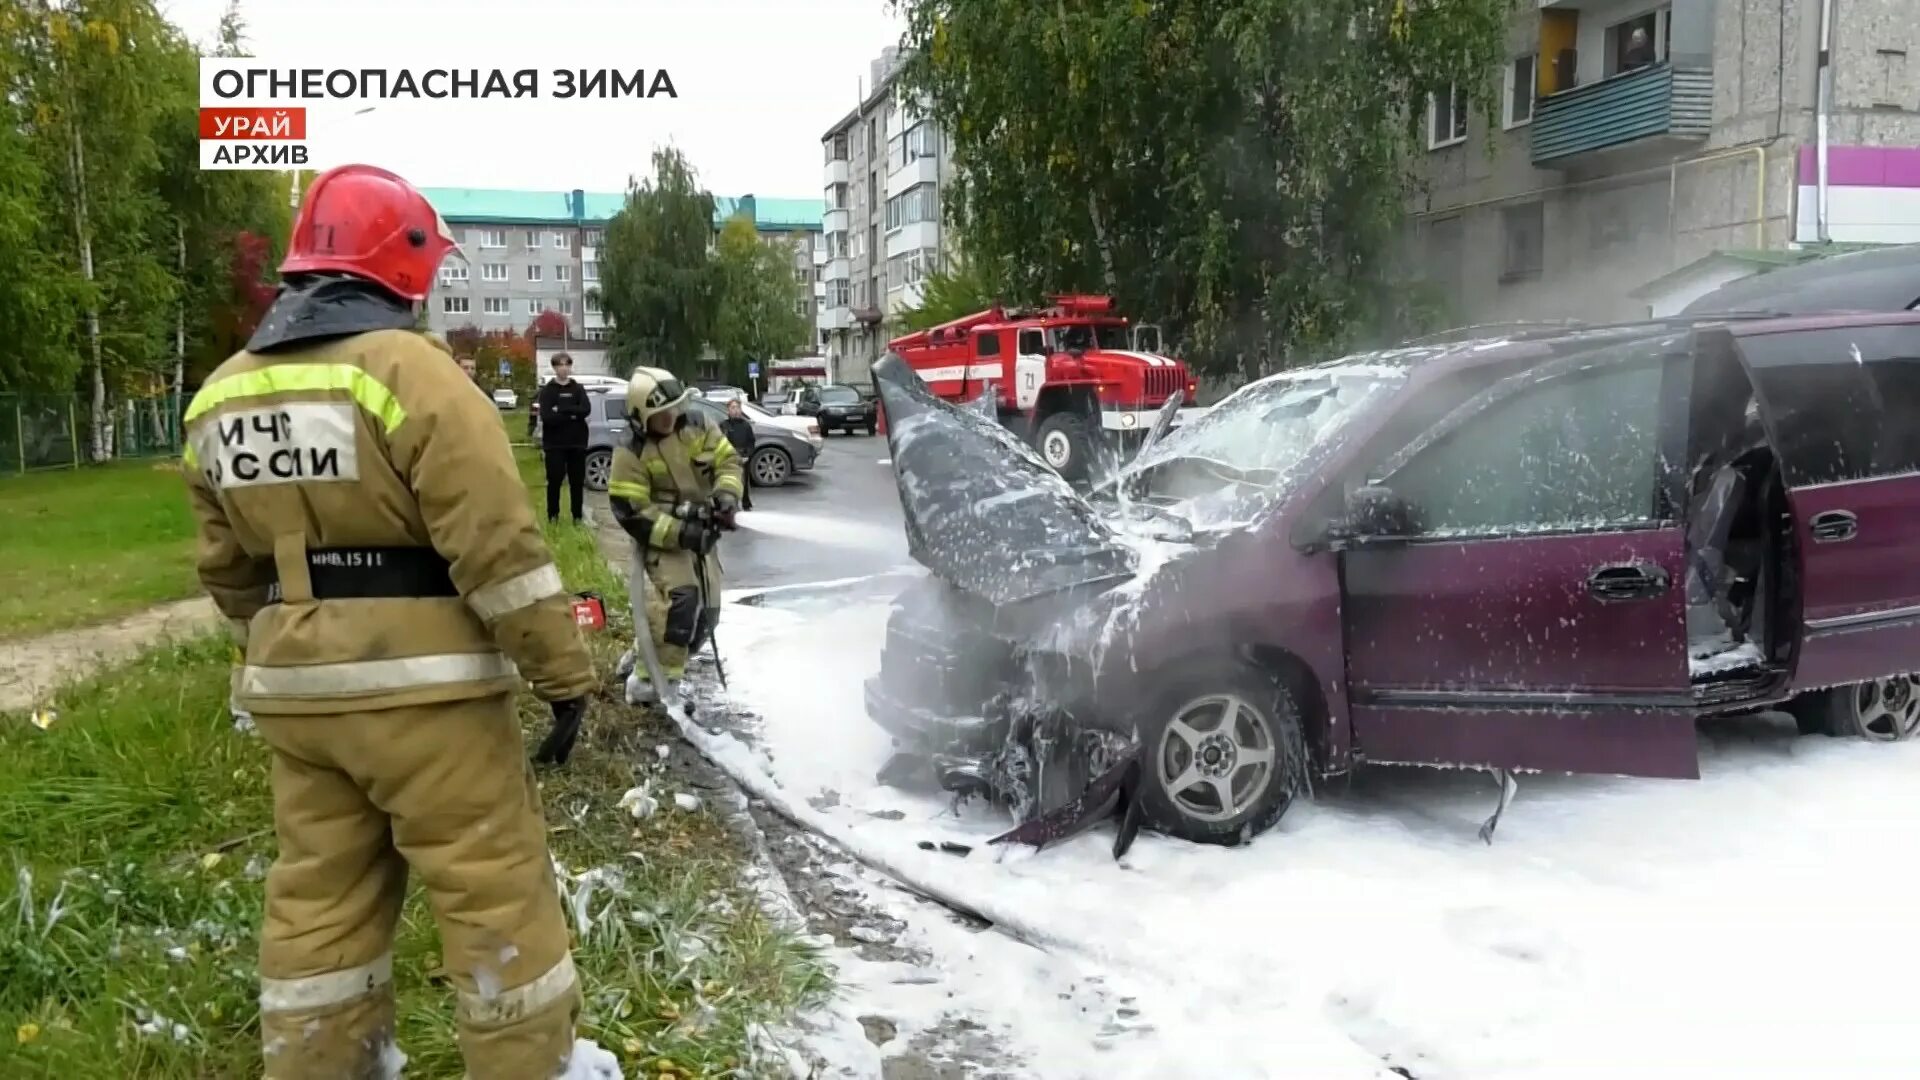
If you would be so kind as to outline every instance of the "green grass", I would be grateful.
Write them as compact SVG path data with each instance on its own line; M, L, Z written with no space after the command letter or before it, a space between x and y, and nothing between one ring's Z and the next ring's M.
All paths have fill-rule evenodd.
M266 752L257 737L233 730L225 706L229 654L222 638L159 648L58 695L56 722L44 732L17 716L0 716L0 847L10 862L0 867L0 1024L2 1076L238 1077L258 1075L256 936L262 905L260 874L273 856ZM543 790L554 854L569 871L617 867L625 885L593 893L590 931L575 924L575 952L588 1002L581 1032L621 1056L631 1075L743 1076L748 1030L819 998L829 986L824 967L809 948L765 919L742 883L739 845L715 814L676 811L670 782L655 787L664 809L637 823L615 806L654 766L653 746L671 737L663 722L624 707L615 691L596 695L579 746L566 769L545 774ZM432 918L416 887L395 945L401 1045L411 1058L408 1076L460 1076L451 988L433 976L439 962ZM618 598L625 589L600 557L590 531L562 523L547 533L569 587ZM604 676L631 626L624 610L591 643ZM529 746L545 734L550 714L528 695L521 713ZM139 1031L155 1015L179 1027L180 1037Z
M118 463L0 478L0 639L95 623L200 592L192 564L194 528L177 460Z

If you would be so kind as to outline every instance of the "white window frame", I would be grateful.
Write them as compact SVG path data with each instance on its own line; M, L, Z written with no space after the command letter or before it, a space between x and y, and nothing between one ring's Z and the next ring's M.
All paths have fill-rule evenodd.
M584 312L588 315L596 315L602 313L597 296L589 292L584 298Z
M440 278L443 283L465 282L469 280L470 272L468 266L465 262L457 260L451 260L440 268Z
M1452 127L1458 134L1449 133L1448 137L1441 138L1439 132L1439 94L1429 95L1427 111L1428 150L1435 151L1462 144L1467 141L1470 130L1467 123L1468 102L1463 90L1456 84L1449 87Z
M542 230L528 230L525 232L524 243L526 248L536 250L542 247Z
M556 274L555 281L561 283L569 283L572 279L572 266L569 264L559 264L555 266Z
M483 298L483 314L494 316L511 316L511 307L510 298L502 296Z
M557 310L565 317L570 317L574 314L573 309L573 300L568 297L558 298L557 305Z
M507 231L503 229L482 229L480 233L479 247L488 249L505 248L507 244Z
M564 232L555 232L553 235L553 249L561 251L571 250L571 238L569 234Z
M795 312L797 316L804 317L809 314L810 304L808 300L798 298L795 302Z
M481 281L493 283L504 283L510 281L510 266L505 263L483 263Z
M600 280L599 275L599 265L597 261L590 261L582 263L582 280L586 282L597 282Z
M543 268L542 264L528 264L525 269L526 271L526 281L535 283L543 281Z
M1503 83L1502 121L1503 129L1510 131L1531 124L1538 104L1539 57L1537 53L1511 58L1506 68ZM1515 119L1515 108L1517 101L1514 88L1518 65L1524 62L1530 63L1529 94L1527 103L1528 111L1524 118Z
M443 314L471 314L470 298L466 296L444 296L443 301Z
M531 298L527 300L527 314L532 317L537 317L543 313L545 309L542 300L535 298Z

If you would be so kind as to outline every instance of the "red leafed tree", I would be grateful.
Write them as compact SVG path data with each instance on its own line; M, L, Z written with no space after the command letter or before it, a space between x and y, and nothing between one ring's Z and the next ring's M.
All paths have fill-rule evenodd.
M253 232L243 231L235 234L230 265L230 275L233 287L234 325L236 336L243 340L250 337L276 295L276 287L265 280L270 244L267 238Z
M526 334L528 338L544 337L557 338L563 337L569 329L566 318L555 310L547 309L534 318L527 328Z
M475 335L472 353L464 354L453 340L453 334L449 334L449 344L453 346L457 355L472 355L484 385L491 387L510 386L523 396L533 393L535 377L535 352L532 339L524 334L507 331L491 331ZM508 361L510 374L504 378L500 374L500 362Z
M445 336L451 350L456 358L476 357L484 337L479 328L471 324L466 324L448 331Z

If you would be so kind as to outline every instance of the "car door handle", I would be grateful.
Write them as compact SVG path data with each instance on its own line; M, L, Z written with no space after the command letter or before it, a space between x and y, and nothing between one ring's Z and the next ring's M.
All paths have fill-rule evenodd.
M1815 514L1811 520L1810 527L1812 538L1819 543L1843 542L1854 538L1857 533L1857 517L1851 511L1835 510Z
M1587 588L1590 595L1604 602L1635 600L1656 597L1666 592L1670 583L1670 576L1664 568L1638 563L1604 565L1595 569L1587 579Z

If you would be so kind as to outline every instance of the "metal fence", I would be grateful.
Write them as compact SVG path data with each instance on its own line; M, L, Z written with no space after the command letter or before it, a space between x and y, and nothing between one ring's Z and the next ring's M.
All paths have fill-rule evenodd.
M0 394L0 474L75 467L91 462L90 402L78 395ZM173 456L180 452L182 403L176 394L112 401L106 423L106 443L111 459L128 459Z

